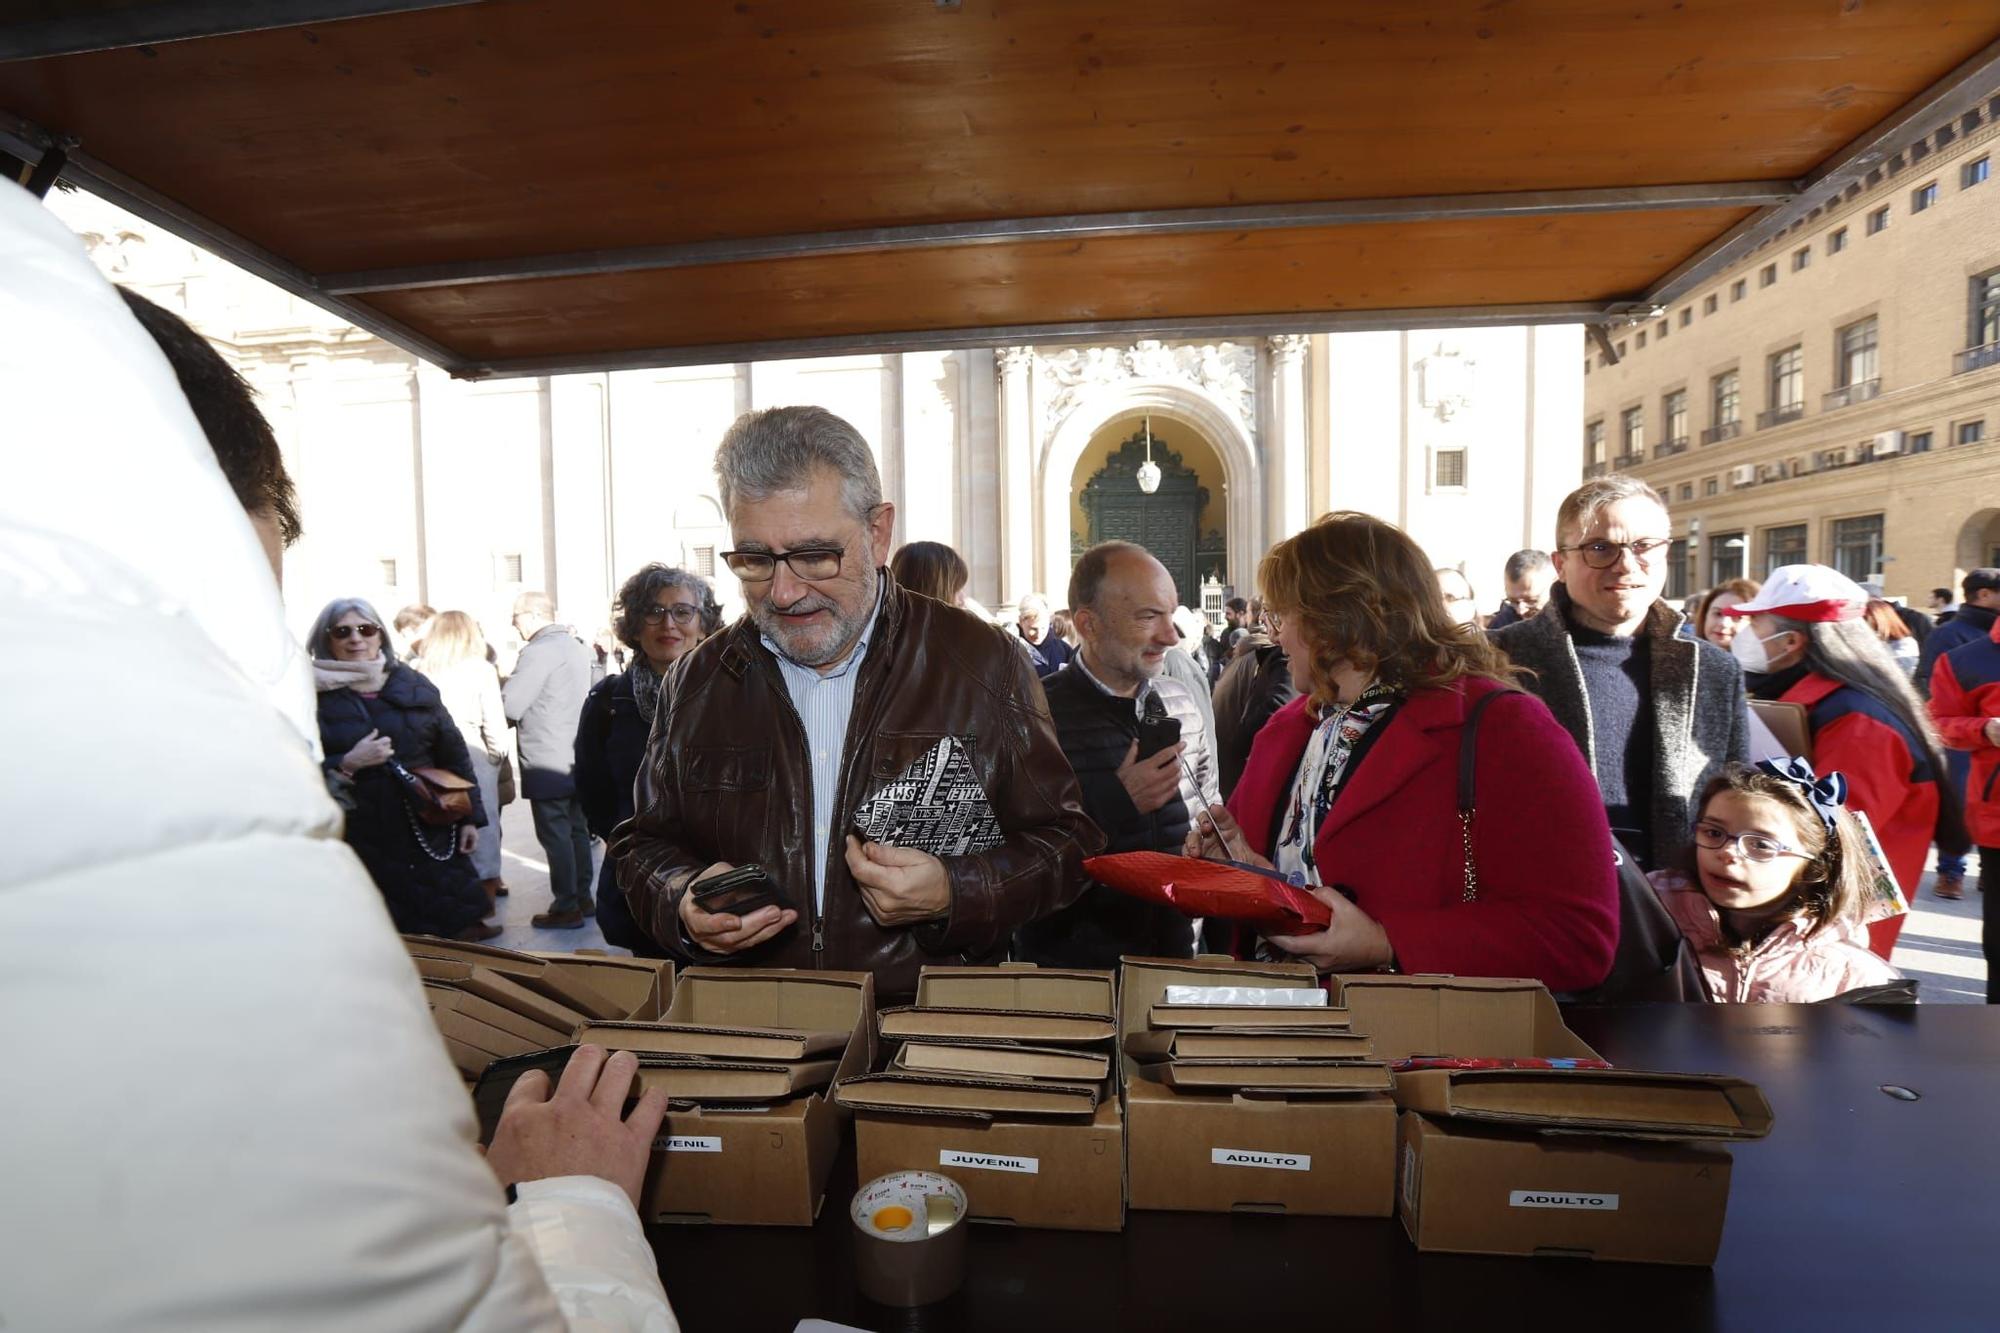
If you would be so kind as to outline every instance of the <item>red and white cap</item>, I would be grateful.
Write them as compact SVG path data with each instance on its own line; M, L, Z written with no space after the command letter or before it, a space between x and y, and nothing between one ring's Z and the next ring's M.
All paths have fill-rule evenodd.
M1747 616L1763 613L1804 622L1830 622L1862 618L1870 596L1864 588L1834 569L1814 564L1787 565L1774 570L1755 597L1721 611L1726 616Z

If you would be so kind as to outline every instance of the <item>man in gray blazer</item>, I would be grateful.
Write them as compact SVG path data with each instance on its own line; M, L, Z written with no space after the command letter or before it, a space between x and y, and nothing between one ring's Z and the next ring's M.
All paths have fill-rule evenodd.
M517 729L521 767L520 793L529 801L537 836L547 856L552 899L549 911L532 918L535 928L573 929L582 927L593 913L591 839L574 783L574 750L581 709L591 683L592 652L566 626L553 623L554 606L545 594L532 591L521 594L514 603L513 626L525 645L502 691L504 712Z
M1515 665L1529 669L1520 684L1540 696L1573 737L1598 779L1612 831L1648 870L1674 864L1687 848L1698 792L1725 762L1747 758L1749 738L1747 706L1741 668L1730 655L1707 643L1677 637L1683 617L1662 599L1673 530L1659 493L1637 478L1615 474L1591 480L1568 496L1560 506L1553 560L1559 579L1543 612L1491 635Z

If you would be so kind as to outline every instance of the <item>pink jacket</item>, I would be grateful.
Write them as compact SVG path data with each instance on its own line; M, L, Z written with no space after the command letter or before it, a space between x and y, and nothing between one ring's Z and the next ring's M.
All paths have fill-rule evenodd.
M1809 920L1798 916L1780 925L1755 946L1743 951L1731 947L1723 937L1719 913L1697 884L1678 871L1656 871L1648 879L1696 954L1713 999L1720 1002L1808 1003L1825 1000L1853 989L1896 981L1902 974L1868 949L1866 927L1848 921L1833 924L1808 938Z

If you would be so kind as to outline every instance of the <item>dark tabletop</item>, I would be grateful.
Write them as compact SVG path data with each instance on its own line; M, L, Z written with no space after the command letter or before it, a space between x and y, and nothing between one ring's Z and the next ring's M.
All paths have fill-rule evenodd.
M973 1227L964 1290L950 1301L915 1312L865 1303L853 1289L845 1206L855 1186L850 1151L837 1166L816 1228L652 1227L668 1292L687 1332L783 1330L812 1315L884 1333L902 1329L1007 1330L1011 1333L1181 1329L1453 1329L1746 1330L2000 1330L2000 1009L1988 1007L1668 1006L1568 1010L1571 1028L1610 1060L1624 1067L1733 1074L1759 1083L1777 1116L1768 1140L1738 1145L1723 1250L1713 1270L1567 1260L1418 1255L1395 1220L1130 1212L1123 1234ZM1879 1090L1886 1084L1911 1088L1921 1099L1902 1101Z

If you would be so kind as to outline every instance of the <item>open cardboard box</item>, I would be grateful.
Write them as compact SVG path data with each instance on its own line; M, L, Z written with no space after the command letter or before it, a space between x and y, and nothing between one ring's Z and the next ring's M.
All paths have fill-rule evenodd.
M672 1002L674 967L670 960L605 955L593 952L564 953L534 952L528 956L544 959L560 975L579 984L586 984L606 997L621 1010L616 1018L644 1021L658 1018Z
M1392 1061L1414 1056L1453 1056L1483 1058L1556 1057L1596 1058L1596 1052L1568 1029L1552 996L1539 982L1529 979L1460 977L1434 974L1360 974L1338 976L1336 1000L1348 1013L1350 1030L1371 1037L1375 1058Z
M1387 1217L1394 1209L1396 1113L1378 1065L1368 1077L1369 1087L1332 1095L1325 1087L1303 1092L1196 1091L1169 1085L1166 1065L1141 1063L1126 1052L1121 1058L1128 1131L1129 1198L1133 1208L1186 1211L1258 1211ZM1191 960L1124 958L1119 1009L1123 1045L1145 1033L1169 985L1230 986L1316 986L1315 971L1306 964L1246 962L1204 957ZM1368 1031L1349 1015L1355 1033ZM1188 1033L1175 1029L1175 1042Z
M1760 1089L1745 1080L1725 1076L1624 1070L1438 1069L1403 1072L1396 1077L1396 1099L1403 1108L1460 1121L1477 1121L1505 1127L1678 1140L1738 1140L1764 1137L1772 1126L1773 1114Z
M926 967L920 975L916 1006L882 1011L883 1035L908 1037L888 1072L842 1082L838 1096L854 1109L858 1176L864 1181L895 1170L926 1170L950 1176L967 1191L970 1220L1067 1229L1119 1230L1124 1221L1124 1120L1111 1076L1110 1046L1116 1030L1116 978L1108 971L1041 970L1025 964L985 968ZM1094 1072L1098 1077L1078 1080L1063 1075ZM1036 1042L1060 1047L1037 1051Z
M600 979L582 969L560 965L540 956L492 946L431 937L405 935L402 940L413 959L452 962L484 967L589 1018L620 1019L631 1016L627 1008L600 988Z

